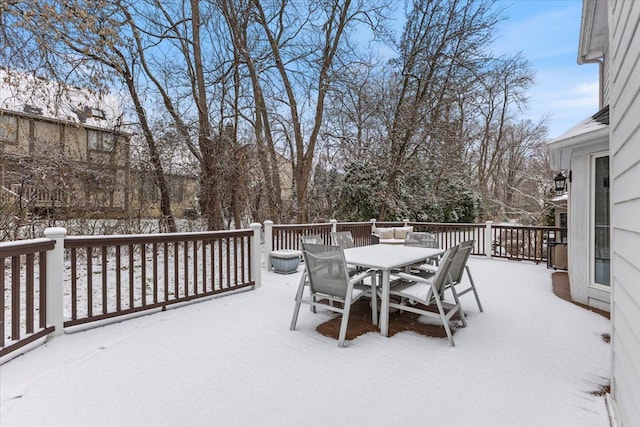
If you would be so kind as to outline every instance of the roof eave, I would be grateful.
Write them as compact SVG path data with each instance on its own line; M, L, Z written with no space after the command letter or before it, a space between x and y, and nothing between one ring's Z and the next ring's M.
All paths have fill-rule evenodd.
M594 130L565 138L560 138L548 143L547 148L549 154L550 162L552 170L567 170L569 165L570 153L573 148L586 144L593 144L603 142L607 142L609 137L609 126L603 125L603 126ZM567 155L563 157L562 153L567 151Z

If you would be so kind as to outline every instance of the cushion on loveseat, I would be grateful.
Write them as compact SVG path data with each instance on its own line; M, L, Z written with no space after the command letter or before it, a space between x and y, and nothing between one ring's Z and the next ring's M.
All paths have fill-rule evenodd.
M409 232L413 232L413 226L406 226L404 227L394 227L393 230L393 234L394 232L393 238L398 239L404 240L406 238L406 234Z
M376 227L374 231L375 234L381 239L393 239L394 237L394 228L378 228Z

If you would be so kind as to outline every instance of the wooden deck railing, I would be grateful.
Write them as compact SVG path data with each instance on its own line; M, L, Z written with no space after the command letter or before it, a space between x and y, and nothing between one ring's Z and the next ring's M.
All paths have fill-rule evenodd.
M46 272L47 252L54 248L55 242L48 239L32 239L34 240L4 243L0 243L0 299L0 357L7 355L45 336L54 331L54 327L47 325L46 302Z
M175 304L260 285L260 224L252 224L250 230L173 234L65 237L66 229L54 228L44 230L48 239L0 243L0 358L48 335L61 333L63 328L169 306ZM504 224L447 224L402 221L375 223L379 226L413 226L415 231L437 232L441 247L447 248L467 240L476 240L473 254L539 262L546 261L549 243L566 242L566 228L520 226ZM357 246L371 245L372 222L349 223L333 220L328 223L275 225L270 221L265 222L265 256L273 250L299 249L300 235L317 234L329 245L331 231L351 231Z
M260 224L252 224L250 230L240 230L194 233L141 235L65 237L65 228L50 228L44 231L46 238L0 244L0 359L11 358L20 353L19 349L50 334L60 334L64 328L154 309L164 309L170 305L259 286L261 265Z
M64 281L69 284L67 320L63 323L66 327L157 308L165 308L169 305L240 289L255 285L251 264L260 261L252 259L252 230L218 232L124 236L84 237L69 237L65 239L65 248L70 264L69 274Z
M428 232L437 234L440 248L448 248L454 246L462 242L470 240L475 240L474 246L472 252L473 255L487 255L486 246L486 236L487 224L444 223L436 223L408 222L407 225L413 226L415 231L420 232Z
M473 255L533 261L537 263L547 261L547 247L550 242L566 242L567 229L555 227L525 226L506 224L494 224L490 222L475 224L453 223L436 223L401 221L376 221L351 223L332 221L328 223L316 224L274 224L270 221L265 222L265 239L267 255L271 250L299 249L300 236L308 234L319 234L328 245L331 241L330 236L331 231L351 231L357 246L371 245L371 235L373 224L379 227L389 227L412 226L416 232L431 232L437 234L440 247L446 249L468 240L474 240Z
M323 239L326 244L330 244L331 240L330 234L333 230L333 223L319 223L317 224L285 224L273 225L271 234L265 233L265 240L270 239L270 244L271 250L280 250L287 249L298 250L300 247L300 237L304 235L318 235Z

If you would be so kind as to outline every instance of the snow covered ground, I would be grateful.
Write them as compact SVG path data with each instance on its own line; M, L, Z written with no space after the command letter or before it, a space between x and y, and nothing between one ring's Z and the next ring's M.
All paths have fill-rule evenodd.
M263 270L263 286L256 290L181 307L82 332L55 337L46 344L0 366L0 426L182 426L325 425L542 426L608 426L605 398L591 394L610 382L610 349L601 336L609 331L609 320L555 297L551 289L551 270L529 263L471 257L470 264L486 312L479 314L471 293L461 299L470 324L455 334L456 347L449 347L446 339L430 338L408 332L386 338L372 332L349 342L347 348L338 348L335 340L320 335L314 328L334 315L327 313L313 314L303 305L296 332L288 330L300 273L285 276Z

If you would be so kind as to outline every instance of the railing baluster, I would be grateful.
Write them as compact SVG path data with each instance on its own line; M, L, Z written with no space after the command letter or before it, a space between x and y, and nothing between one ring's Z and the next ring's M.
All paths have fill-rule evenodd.
M202 262L202 284L203 292L206 293L207 291L207 267L206 256L207 252L206 249L208 244L208 240L204 240L203 239L201 248Z
M158 246L155 241L152 246L153 253L152 256L152 260L153 266L152 264L153 278L153 302L156 303L158 302Z
M72 248L71 251L71 296L72 320L76 320L78 318L77 305L78 296L77 287L77 252L76 248Z
M101 247L102 253L101 251L102 258L101 256L102 278L102 313L106 314L108 311L107 280L107 249L106 245Z
M184 241L183 243L183 247L184 269L184 294L187 298L189 295L189 273L188 264L189 266L188 259L188 241Z
M222 238L217 241L218 245L218 264L219 284L219 288L220 290L224 289L223 274L223 247Z
M147 268L146 257L146 246L143 242L140 246L141 268L141 305L146 307L146 293L147 295L146 287L147 271L146 266Z
M121 246L116 244L115 251L115 263L116 285L116 311L121 311L122 307L121 303L122 293L122 280L121 276L122 272L121 265Z
M26 254L26 293L26 302L25 300L26 308L25 313L26 333L31 335L34 331L34 253Z
M44 329L47 325L46 295L46 269L47 259L45 250L44 251L39 252L39 318L39 328Z
M134 294L135 288L134 277L134 258L135 254L134 251L134 247L133 243L128 245L129 265L129 309L133 309L135 305L135 298Z
M179 285L179 242L175 241L173 246L174 252L174 258L173 262L174 270L174 298L180 298Z
M17 255L12 257L11 277L12 281L11 290L11 304L12 308L11 319L11 325L12 329L11 334L11 340L20 340L20 266L20 256Z
M194 240L193 243L193 259L191 264L193 265L193 275L194 289L194 293L196 296L199 292L198 291L198 253L197 255L198 249L198 240Z
M86 247L87 267L87 316L92 318L93 312L93 297L92 280L93 276L92 261L92 247Z
M163 242L163 257L164 279L164 302L168 301L169 295L169 271L168 248L168 242Z

